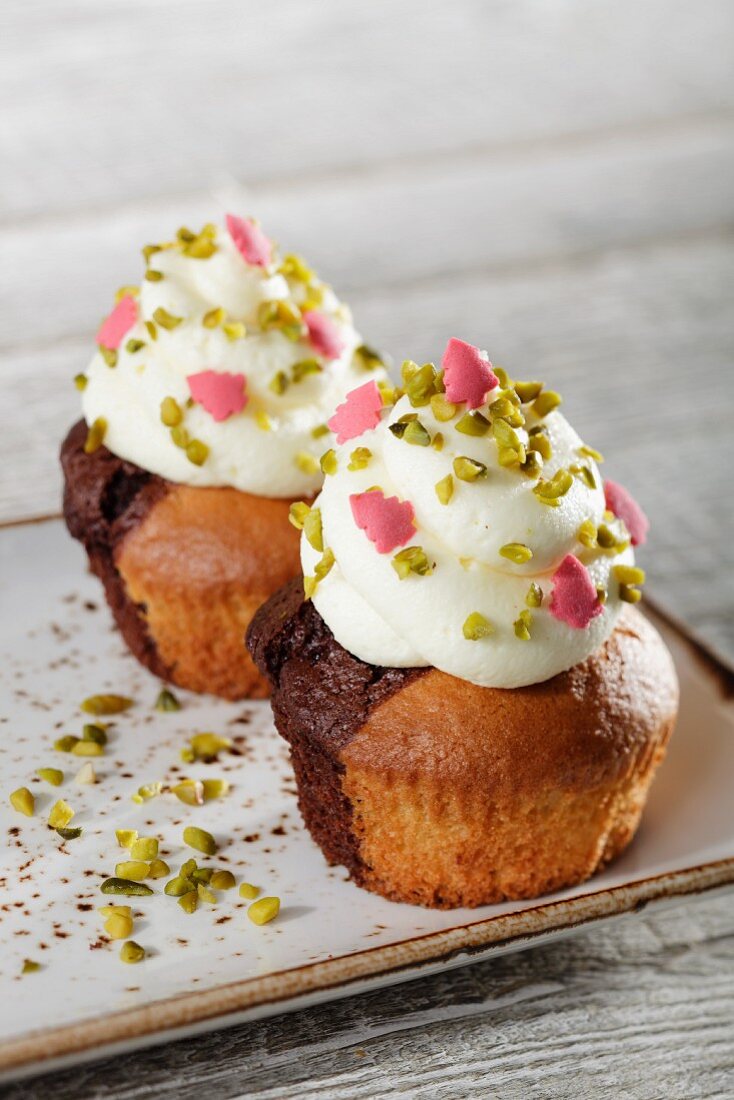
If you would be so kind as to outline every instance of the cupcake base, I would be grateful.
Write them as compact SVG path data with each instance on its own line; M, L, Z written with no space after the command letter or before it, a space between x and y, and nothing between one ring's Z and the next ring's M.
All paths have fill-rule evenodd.
M360 662L337 643L311 603L304 602L299 582L292 582L255 615L247 641L258 667L271 680L273 709L279 731L290 744L303 819L330 863L344 863L357 884L394 900L448 909L532 897L582 882L624 849L637 828L653 775L663 756L677 713L677 682L670 655L654 628L633 608L626 609L609 641L586 662L542 684L511 690L481 688L432 669L383 669Z
M297 533L288 522L289 501L257 497L227 488L196 488L171 483L113 455L103 446L89 456L83 450L87 427L81 421L72 428L62 447L61 460L65 477L64 514L70 533L85 545L91 570L100 578L116 622L130 650L154 675L187 689L232 699L266 697L270 687L243 648L242 639L255 611L270 594L300 571Z

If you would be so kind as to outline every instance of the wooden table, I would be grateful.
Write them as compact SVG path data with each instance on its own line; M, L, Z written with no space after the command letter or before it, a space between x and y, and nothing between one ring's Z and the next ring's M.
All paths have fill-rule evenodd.
M95 328L116 286L140 277L139 246L185 222L196 224L232 208L255 214L287 248L302 250L350 302L364 335L396 357L436 358L449 334L478 342L515 373L552 380L581 434L611 457L606 468L635 491L652 517L654 535L643 557L653 595L710 646L734 661L734 511L731 491L734 322L734 8L729 1L460 0L430 5L413 0L311 1L196 0L6 0L1 13L0 316L0 520L8 523L59 509L58 441L79 408L71 378L88 360ZM364 1097L371 1096L706 1097L734 1095L734 916L731 901L708 899L519 955L340 1003L77 1070L4 1091L7 1097Z

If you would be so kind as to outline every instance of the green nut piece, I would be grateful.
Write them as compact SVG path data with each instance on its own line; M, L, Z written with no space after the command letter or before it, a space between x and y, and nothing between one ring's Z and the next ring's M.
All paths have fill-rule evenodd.
M83 757L98 757L104 755L104 746L95 741L82 739L77 741L70 751L75 755Z
M88 429L83 449L85 454L94 454L103 444L107 429L107 421L103 418L97 418Z
M359 447L350 453L350 461L347 467L349 471L355 471L363 469L367 467L372 458L372 452L367 447ZM316 549L324 549L322 547Z
M554 391L547 390L540 393L533 403L532 410L539 418L545 417L562 403L562 399L559 394Z
M156 324L170 331L176 328L182 322L183 318L174 315L170 313L162 307L158 307L153 314L153 318Z
M508 543L501 547L499 551L500 555L516 564L524 564L533 558L533 552L527 545L519 543Z
M321 456L320 463L320 468L325 475L333 475L337 472L338 466L338 462L335 450L331 447Z
M256 898L260 892L260 888L250 883L244 882L240 884L238 893L240 897L246 900L252 900Z
M597 543L597 530L596 526L592 520L586 519L580 526L577 532L578 541L584 546L592 549L596 547Z
M133 700L123 696L109 693L90 696L81 703L81 710L95 716L102 716L118 714L124 712L133 705Z
M519 614L518 618L514 623L514 631L517 638L525 641L531 639L532 613L528 610L522 610Z
M431 363L427 363L413 371L409 368L406 372L404 363L404 381L405 393L413 407L422 407L428 405L432 396L437 392L435 366ZM415 363L410 366L415 367Z
M642 585L645 583L646 575L644 570L638 567L627 565L615 565L612 570L615 577L620 584L627 585Z
M187 893L191 890L190 878L179 875L170 880L164 887L164 893L169 896L180 897Z
M183 836L183 840L185 844L207 855L212 855L216 853L218 848L215 838L208 832L198 827L192 826L188 826L184 829Z
M437 497L442 505L448 505L453 495L454 489L453 475L449 474L434 485Z
M303 524L303 531L306 539L313 549L321 553L323 553L324 547L321 512L319 508L312 508L305 517Z
M88 723L83 725L82 738L83 741L93 742L99 745L103 746L107 744L108 739L106 731L102 726L95 724Z
M55 829L64 828L68 826L74 815L74 811L65 800L61 799L56 802L49 813L48 824L51 828Z
M167 396L161 401L160 408L160 419L165 426L171 428L179 426L183 419L183 412L177 401L172 396Z
M263 925L273 920L278 915L280 908L280 900L276 897L264 897L254 902L248 909L247 914L250 920L257 925Z
M210 884L213 889L220 890L228 890L234 888L236 881L234 875L228 870L217 870L211 875Z
M534 582L532 582L525 598L526 605L530 608L537 608L541 607L543 599L543 592L539 585Z
M124 879L117 877L112 877L105 880L100 887L101 893L114 895L135 896L139 897L152 895L154 892L149 886L142 882Z
M453 468L455 476L461 481L470 482L474 482L487 476L487 466L480 462L465 456L459 456L453 460Z
M130 848L130 852L132 860L139 860L149 862L158 856L159 843L157 838L153 837L141 837L134 840Z
M120 958L123 963L130 964L137 964L145 958L145 950L138 944L131 940L124 943L120 950Z
M138 834L137 830L125 829L115 831L116 840L119 846L126 849L131 849L133 843L137 840Z
M642 596L640 589L623 584L621 584L619 590L619 596L622 601L632 604L635 604L641 600Z
M178 902L179 906L189 915L193 913L197 909L199 897L196 889L189 890L179 897Z
M412 445L425 447L430 445L431 439L430 434L420 420L416 419L406 424L402 437L403 441Z
M430 399L430 404L434 417L440 422L447 422L453 419L457 414L459 410L459 406L448 401L443 393L436 393Z
M481 437L487 434L490 428L490 421L480 412L476 410L464 413L454 425L456 431L470 436Z
M357 369L365 371L372 371L383 366L383 361L378 352L366 345L362 344L357 347L353 354L353 364Z
M53 746L56 751L69 753L73 751L74 747L80 739L72 735L65 735L54 742Z
M54 786L58 787L63 783L64 777L63 771L54 768L44 767L37 769L36 774L43 780Z
M140 882L149 876L149 866L148 862L134 859L118 863L115 868L115 875L118 879L122 879L136 882Z
M489 636L493 634L495 629L492 623L483 615L479 612L472 612L466 619L463 625L462 630L464 638L471 641L475 641Z
M155 704L155 709L162 712L175 712L181 710L181 705L176 696L168 689L162 689L157 698Z
M431 575L433 567L423 549L418 546L411 546L400 551L393 558L391 564L401 580L406 579L411 573L421 576Z
M304 526L305 521L311 510L310 506L304 502L300 501L290 505L289 512L289 522L298 530L302 530Z
M193 438L185 447L186 458L193 464L197 466L202 466L205 462L209 454L209 447L201 441Z
M529 403L537 398L543 388L543 383L535 381L516 381L514 385L515 391L523 404Z
M30 790L25 787L21 787L12 792L9 797L10 805L17 811L29 817L33 816L35 808L35 802L34 797Z
M129 911L114 912L113 910L110 914L104 924L104 928L110 939L117 940L126 940L132 933L134 924L133 919ZM128 907L118 907L122 910Z

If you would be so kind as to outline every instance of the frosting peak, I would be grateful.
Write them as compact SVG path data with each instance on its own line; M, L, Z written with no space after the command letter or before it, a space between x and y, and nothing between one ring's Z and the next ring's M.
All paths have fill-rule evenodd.
M608 638L625 601L636 602L644 574L635 568L630 536L620 507L616 517L609 508L598 466L602 455L585 445L558 409L561 398L538 382L515 382L471 345L451 340L440 371L432 365L403 364L403 388L374 425L354 415L346 419L363 430L346 430L327 467L329 475L304 527L302 563L313 602L339 642L361 659L380 666L431 666L483 686L510 688L544 680L584 660ZM342 408L362 403L352 396ZM629 494L624 494L624 509L630 514Z
M82 401L87 424L104 423L104 442L115 454L172 481L201 486L227 485L256 495L289 497L314 494L323 480L318 458L330 444L328 418L346 394L368 378L383 382L386 376L378 356L362 343L347 309L299 256L282 255L254 221L228 214L225 228L207 224L199 233L180 228L174 240L145 247L146 271L140 287L124 287L97 335L98 349L86 373Z

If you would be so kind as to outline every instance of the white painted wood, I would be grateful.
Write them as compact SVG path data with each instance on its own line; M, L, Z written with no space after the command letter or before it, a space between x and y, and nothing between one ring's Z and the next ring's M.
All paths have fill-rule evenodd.
M388 0L346 5L342 0L212 0L206 5L189 0L7 0L0 10L0 460L0 521L57 509L56 443L78 406L70 378L85 360L95 325L115 285L135 275L137 245L181 220L210 218L213 204L249 206L287 245L303 249L351 300L366 335L396 355L435 356L449 331L480 341L515 371L554 379L574 420L609 457L607 469L635 486L653 518L653 543L645 558L655 592L714 645L734 656L734 537L730 483L734 281L732 155L734 7L728 0L599 0L454 0L450 5ZM734 1094L734 924L731 901L723 898L419 983L112 1062L4 1092L7 1097L285 1097L598 1097L727 1097Z

